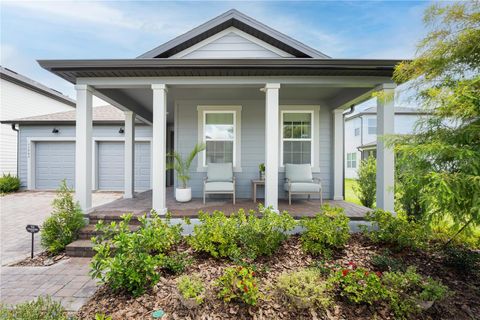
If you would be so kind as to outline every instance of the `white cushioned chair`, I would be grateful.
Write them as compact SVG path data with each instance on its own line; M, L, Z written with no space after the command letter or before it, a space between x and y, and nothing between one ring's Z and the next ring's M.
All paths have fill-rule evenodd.
M233 204L235 204L235 177L233 174L233 167L232 163L209 163L207 170L207 175L204 179L203 202L205 205L205 199L207 194L232 194L233 198Z
M299 194L308 195L309 200L311 194L318 194L320 197L320 204L321 206L323 201L322 196L322 187L320 179L313 177L311 168L310 164L285 164L285 177L286 181L284 185L284 190L288 192L289 204L291 206L291 195Z

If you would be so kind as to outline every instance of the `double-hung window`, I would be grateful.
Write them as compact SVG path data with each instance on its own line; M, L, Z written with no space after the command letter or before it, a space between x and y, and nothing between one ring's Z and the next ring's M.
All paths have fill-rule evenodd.
M368 125L368 134L376 134L377 132L377 130L376 119L368 119L367 123Z
M235 164L235 148L236 126L235 111L205 111L204 116L204 141L206 144L206 148L204 162L204 166L208 166L209 163L231 163Z
M347 153L347 168L356 168L356 153Z
M360 128L355 128L354 131L354 136L359 136L360 134Z
M282 164L313 164L313 143L312 139L313 125L313 111L282 111L282 142Z

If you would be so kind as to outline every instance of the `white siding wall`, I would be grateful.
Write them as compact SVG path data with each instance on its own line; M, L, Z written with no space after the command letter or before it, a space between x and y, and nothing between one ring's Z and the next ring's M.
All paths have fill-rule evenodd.
M368 134L368 119L372 119L376 121L376 115L363 115L362 117L358 117L350 120L345 120L345 177L356 179L357 177L357 171L361 158L361 154L357 149L362 145L377 141L377 134ZM420 116L413 114L396 114L394 121L396 134L408 134L414 131L416 122ZM347 168L347 154L357 152L357 168ZM362 118L363 120L363 127L361 133L363 132L363 142L360 136L354 137L354 128L361 126Z
M12 83L0 78L0 120L8 120L51 113L72 110L73 107L53 99L47 97L41 94ZM17 133L11 129L11 125L7 124L0 124L0 175L4 173L8 173L17 174Z
M356 153L357 163L357 168L359 163L360 157L360 153L357 148L361 145L361 119L360 118L356 118L349 121L345 121L345 157L344 161L345 171L345 178L349 179L353 178L357 178L356 168L347 168L347 153ZM355 128L360 129L360 132L358 136L354 135Z

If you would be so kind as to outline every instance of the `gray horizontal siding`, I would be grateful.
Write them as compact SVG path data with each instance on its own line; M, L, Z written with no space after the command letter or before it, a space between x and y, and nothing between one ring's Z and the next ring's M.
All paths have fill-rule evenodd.
M235 172L237 197L242 198L251 198L251 179L258 179L258 165L264 161L265 145L265 101L246 100L242 101L236 100L229 103L214 101L180 101L176 102L175 130L176 150L183 155L188 154L197 142L198 123L197 114L197 105L242 105L241 118L241 172ZM331 176L332 172L331 143L332 136L331 125L332 120L330 110L326 107L320 108L319 130L320 134L318 138L320 143L319 158L320 172L313 175L323 181L323 196L327 199L331 198ZM202 197L204 172L197 172L196 159L191 168L191 179L189 184L192 188L193 197ZM283 191L284 173L279 172L279 197L285 197L285 192ZM319 105L319 101L302 101L301 104ZM280 101L281 104L291 105L300 103L293 101ZM263 198L263 188L259 188L258 196Z
M28 148L27 143L28 139L43 138L75 138L75 126L71 125L21 125L19 133L18 156L18 168L19 166L18 174L21 180L21 185L23 188L27 187L27 152ZM94 126L93 131L93 137L104 138L121 138L125 135L119 133L120 126L103 125L101 126ZM135 134L137 138L142 137L151 137L152 133L151 126L136 126ZM60 131L55 134L51 132L54 127Z

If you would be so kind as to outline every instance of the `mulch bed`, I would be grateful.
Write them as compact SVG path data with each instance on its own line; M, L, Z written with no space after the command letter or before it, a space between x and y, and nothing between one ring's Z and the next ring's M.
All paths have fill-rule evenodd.
M69 258L64 254L66 253L61 253L57 255L50 255L49 253L45 252L41 252L41 253L34 255L33 259L29 257L22 260L18 262L11 264L10 266L36 267L41 267L50 266Z
M352 304L341 298L336 298L334 305L326 312L320 309L299 311L290 307L274 290L276 279L282 272L293 271L310 265L315 259L302 252L298 236L293 236L286 241L275 255L269 258L260 259L256 262L258 277L263 298L255 308L237 303L226 303L215 297L215 291L212 287L214 280L221 275L224 268L234 264L228 260L217 260L205 255L193 253L188 247L182 246L183 251L190 253L196 260L187 270L185 274L197 273L209 287L207 290L209 295L201 306L194 310L186 310L180 302L176 288L176 276L165 274L154 288L138 298L111 292L108 287L102 286L86 305L79 310L77 316L82 319L94 319L96 313L103 313L115 319L152 319L151 312L161 308L167 314L161 319L293 319L395 319L385 305L379 304L372 306ZM480 319L480 279L472 275L457 272L444 266L440 257L435 257L430 264L425 263L431 258L426 252L411 252L395 254L404 259L407 265L415 265L419 273L440 280L455 293L431 308L415 319ZM345 249L337 253L333 260L334 263L346 266L352 260L360 267L364 267L374 270L370 262L371 257L381 252L383 248L373 244L360 234L354 234Z

